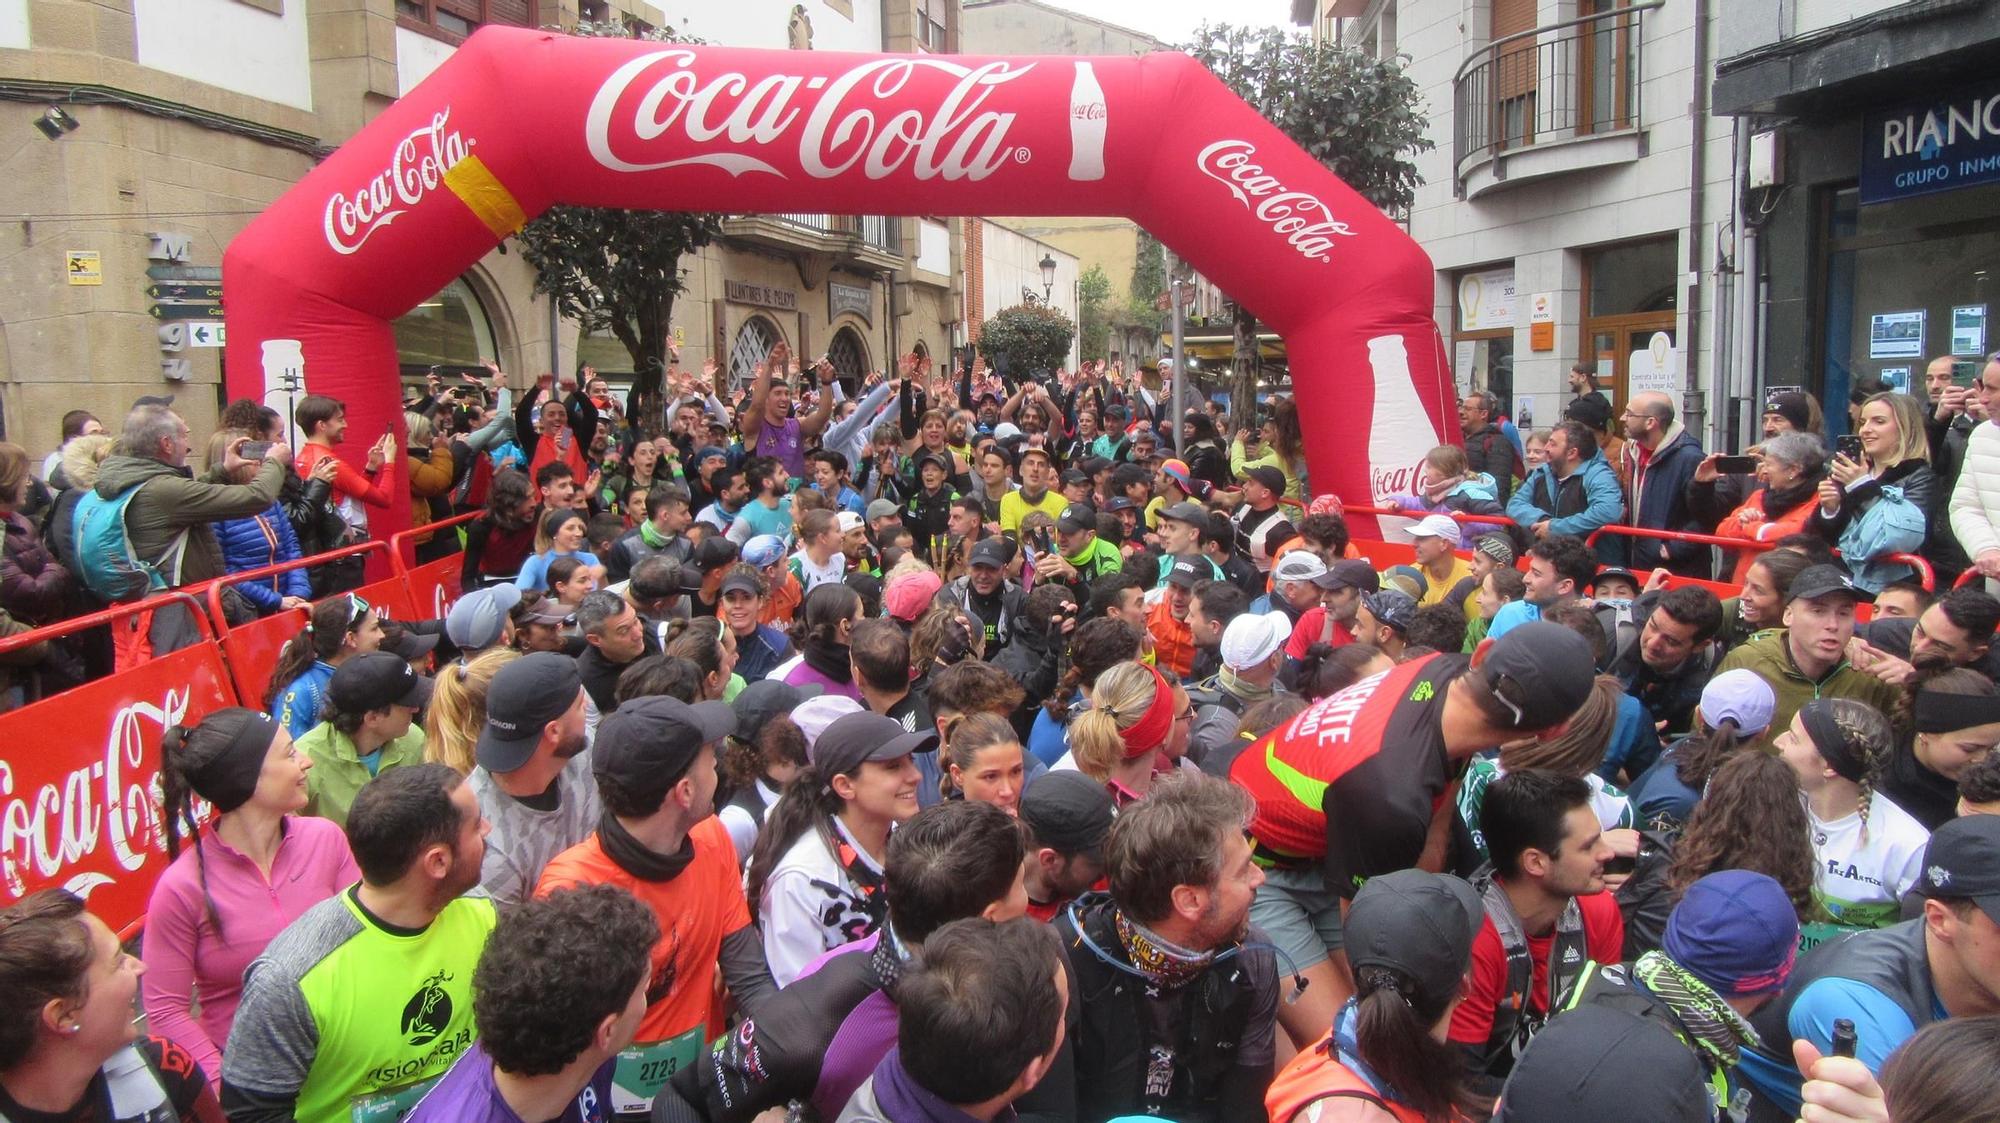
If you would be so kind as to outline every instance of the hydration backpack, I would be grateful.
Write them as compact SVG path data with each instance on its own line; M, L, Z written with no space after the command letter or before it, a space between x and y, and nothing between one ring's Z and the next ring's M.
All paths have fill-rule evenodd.
M128 506L143 484L137 484L106 500L94 489L85 492L76 505L73 517L74 544L81 579L93 593L112 603L131 601L179 584L181 568L191 527L182 528L158 563L145 562L134 551L126 523Z

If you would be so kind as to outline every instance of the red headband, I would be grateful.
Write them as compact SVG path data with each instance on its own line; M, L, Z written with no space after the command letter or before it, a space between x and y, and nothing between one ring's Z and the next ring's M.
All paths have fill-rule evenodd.
M1174 719L1172 708L1172 687L1154 667L1148 666L1147 670L1152 674L1155 682L1154 696L1144 715L1133 725L1120 731L1125 746L1124 759L1133 759L1158 749L1165 740Z

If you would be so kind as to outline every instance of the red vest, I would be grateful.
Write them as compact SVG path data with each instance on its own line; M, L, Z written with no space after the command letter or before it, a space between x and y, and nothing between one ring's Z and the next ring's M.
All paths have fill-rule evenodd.
M1331 1097L1348 1097L1361 1099L1389 1113L1402 1123L1425 1123L1425 1117L1415 1110L1384 1098L1366 1081L1334 1057L1330 1035L1309 1048L1300 1052L1281 1070L1267 1090L1265 1102L1270 1123L1290 1123L1298 1113L1318 1100Z

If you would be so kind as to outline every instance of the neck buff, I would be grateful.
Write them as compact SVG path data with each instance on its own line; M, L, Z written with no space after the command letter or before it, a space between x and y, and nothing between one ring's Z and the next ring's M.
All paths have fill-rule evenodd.
M1243 702L1245 709L1275 696L1275 685L1258 686L1241 679L1232 669L1225 665L1218 673L1217 680L1220 686Z
M652 882L669 882L690 865L695 855L691 837L685 837L678 852L671 855L659 853L646 846L627 831L609 810L603 812L598 833L601 847L608 858L626 872L641 880Z
M837 683L849 683L851 679L849 646L816 637L806 639L800 651L803 661L814 670Z
M650 521L642 521L638 524L642 541L649 547L656 550L664 548L672 540L672 536L665 535L654 527Z
M1131 964L1151 982L1168 991L1176 990L1195 980L1210 967L1216 957L1214 951L1197 953L1171 943L1127 916L1122 909L1115 909L1113 918L1116 931Z
M243 715L227 746L200 767L188 772L189 786L219 813L232 811L246 803L254 793L261 775L262 764L280 728L277 722L266 714L243 709Z
M1741 1047L1760 1048L1762 1044L1757 1031L1717 993L1659 950L1643 953L1634 965L1634 976L1657 998L1666 1004L1693 1039L1696 1046L1714 1064L1725 1067L1736 1064Z
M1157 750L1165 741L1174 719L1171 687L1155 668L1147 667L1154 680L1154 693L1144 713L1136 723L1119 731L1124 744L1124 759L1129 760ZM1119 716L1113 711L1114 719Z
M1799 711L1803 724L1815 747L1836 774L1851 782L1860 783L1867 772L1868 761L1834 716L1833 708L1817 700L1808 703Z
M1916 731L1922 733L1939 733L1952 732L1988 724L2000 723L2000 696L1971 696L1924 690L1919 692L1914 706L1914 722Z

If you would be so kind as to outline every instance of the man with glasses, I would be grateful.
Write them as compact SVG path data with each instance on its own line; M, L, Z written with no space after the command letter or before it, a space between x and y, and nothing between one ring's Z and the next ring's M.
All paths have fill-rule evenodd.
M1664 393L1649 391L1633 395L1622 418L1626 442L1622 451L1623 475L1631 484L1627 507L1631 526L1663 531L1705 533L1713 530L1691 513L1688 498L1695 470L1706 454L1677 418L1671 399ZM1712 547L1687 542L1635 537L1626 547L1634 571L1662 566L1681 576L1710 579Z

